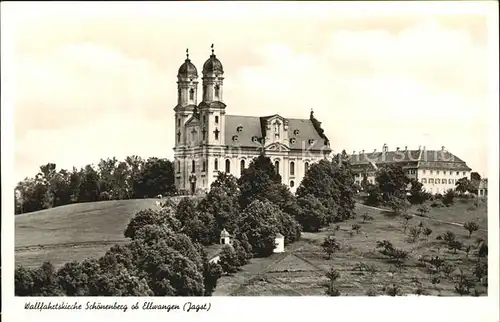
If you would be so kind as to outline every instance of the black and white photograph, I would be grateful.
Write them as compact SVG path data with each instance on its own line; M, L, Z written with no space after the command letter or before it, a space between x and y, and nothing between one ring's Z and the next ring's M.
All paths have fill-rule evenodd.
M498 86L492 86L491 77L498 77L498 30L493 38L488 8L498 16L498 3L486 1L482 3L430 2L428 8L407 2L189 2L49 2L2 5L2 19L8 14L12 60L1 82L13 90L6 104L2 98L2 243L2 283L13 281L10 295L41 310L30 298L60 300L73 304L79 298L178 297L305 297L414 298L481 298L498 303ZM498 321L498 310L485 310L477 321ZM10 145L4 145L6 130L11 132ZM11 153L9 167L3 161L5 153Z

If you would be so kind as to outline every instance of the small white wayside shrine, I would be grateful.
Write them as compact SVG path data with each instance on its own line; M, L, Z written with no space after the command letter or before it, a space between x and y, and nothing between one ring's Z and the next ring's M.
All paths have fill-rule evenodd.
M281 233L277 233L275 237L275 248L273 252L276 253L281 253L285 251L284 248L284 237Z
M227 231L225 228L221 231L220 238L220 244L225 245L231 245L231 236Z

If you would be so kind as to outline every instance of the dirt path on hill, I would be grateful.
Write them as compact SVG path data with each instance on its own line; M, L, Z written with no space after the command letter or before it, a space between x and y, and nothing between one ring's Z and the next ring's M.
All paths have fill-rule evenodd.
M412 212L414 213L409 212L410 215L414 217L423 218L427 219L428 220L440 223L452 225L460 227L463 227L464 224L462 223L450 222L432 218L425 216L427 217L418 216L416 213ZM373 209L376 210L388 212L394 212L393 210L387 209L377 208L379 207L368 206L360 203L356 203L360 206ZM487 232L487 229L481 229L480 227L479 231Z

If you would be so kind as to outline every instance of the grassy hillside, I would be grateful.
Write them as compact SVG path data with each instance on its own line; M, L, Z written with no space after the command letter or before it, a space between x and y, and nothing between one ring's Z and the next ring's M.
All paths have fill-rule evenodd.
M60 265L73 260L82 260L89 257L97 257L103 255L113 244L126 242L123 232L131 218L140 210L157 207L155 203L158 199L138 199L132 200L106 201L68 205L15 216L15 255L16 265L21 264L31 267L40 265L44 260L49 260L55 265Z

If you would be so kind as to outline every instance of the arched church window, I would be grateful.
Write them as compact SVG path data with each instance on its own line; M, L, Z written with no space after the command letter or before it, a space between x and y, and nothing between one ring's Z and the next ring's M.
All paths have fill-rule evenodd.
M192 160L192 172L194 173L196 169L196 165L195 160Z
M177 120L177 126L180 127L181 125L181 120L179 117Z
M307 162L306 161L304 165L305 171L306 172L307 172L309 167L309 163Z
M194 100L194 89L190 89L189 95L190 99L190 100Z
M292 160L292 162L290 162L290 175L292 175L292 177L295 173L295 164Z
M279 165L280 165L279 161L275 161L275 162L274 164L276 173L279 174Z
M219 96L220 89L219 85L215 85L215 97L218 98Z
M228 159L226 159L225 164L225 171L226 173L230 173L230 160Z
M218 171L218 160L216 157L214 160L214 170Z
M219 116L215 116L215 123L218 124L219 122Z
M180 161L177 161L177 172L180 172L181 168L180 170L181 165L180 167Z
M294 185L294 181L292 181L294 180L290 181L290 187L292 187L293 189Z
M240 163L240 174L243 175L243 172L245 168L245 160L241 160Z
M206 170L206 161L203 161L202 166L202 172L205 172Z

